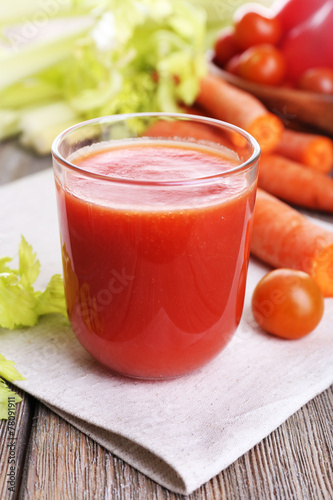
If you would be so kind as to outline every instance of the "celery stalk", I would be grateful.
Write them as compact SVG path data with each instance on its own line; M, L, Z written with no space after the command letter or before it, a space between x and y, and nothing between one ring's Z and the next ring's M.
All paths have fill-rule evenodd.
M25 18L28 18L33 15L37 12L42 10L43 4L40 0L29 0L27 3L27 0L10 0L10 2L1 2L1 7L0 24L9 24ZM56 2L60 8L61 3ZM45 6L47 10L47 2L45 2ZM45 7L43 10L45 11Z
M60 122L56 124L48 124L47 128L42 128L31 133L27 135L23 133L19 138L19 142L25 147L32 149L36 154L41 155L49 155L50 153L52 144L55 138L64 130L76 124L78 120Z
M22 0L11 0L9 1L1 2L1 9L0 24L7 24L15 22L19 19L21 20L26 17L33 15L37 11L41 9L41 4L40 0L28 0L30 1Z
M46 20L64 14L62 13L70 12L73 8L73 0L12 0L1 2L0 25L8 25L23 21L27 23L31 20L37 24L42 23Z
M61 131L70 126L75 124L79 119L74 110L62 101L57 101L41 106L26 110L22 113L19 126L21 134L19 139L21 144L27 147L34 149L36 153L42 155L50 153L52 143L55 138Z
M46 42L37 42L22 48L18 51L10 50L0 56L0 61L1 67L6 69L0 72L0 91L11 85L15 84L25 78L40 72L60 62L72 54L75 41L79 36L84 34L91 25L92 21L84 17L81 28L77 28L63 36L58 36Z
M32 16L27 13L28 6L21 4L21 0L11 0L15 6L12 11L8 5L4 11L7 20L11 18L13 11L17 12L16 21L21 20L21 24L3 24L0 17L4 43L0 47L0 64L3 70L0 74L0 108L22 111L22 118L19 122L22 143L44 154L60 124L64 126L81 120L104 115L133 112L179 110L179 101L191 105L198 92L200 79L207 70L204 45L206 16L205 10L194 6L187 0L121 0L58 0L68 8L54 15L43 25L37 25L38 12ZM31 114L31 107L48 101L55 102L57 111L44 114L40 106L37 115ZM39 8L50 5L53 0L38 0ZM59 111L58 102L62 102L63 110ZM36 7L36 0L31 0L32 4Z
M18 110L36 104L40 104L46 101L57 100L61 98L61 90L56 85L36 79L29 79L28 82L23 81L8 87L1 92L1 100L7 109Z

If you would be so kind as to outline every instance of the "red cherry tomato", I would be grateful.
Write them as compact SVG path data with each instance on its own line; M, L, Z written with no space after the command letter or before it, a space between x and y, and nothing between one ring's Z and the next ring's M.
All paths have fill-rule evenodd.
M258 324L267 332L277 336L289 339L295 339L300 338L310 333L319 323L323 315L324 309L324 300L321 292L318 286L312 277L304 272L288 269L277 269L268 273L260 280L255 289L252 298L252 309L253 315Z
M232 28L228 28L220 32L215 43L214 50L215 54L214 55L214 61L218 66L222 67L235 55L240 52L240 49L236 43L234 36L234 31Z
M283 54L278 49L271 45L265 44L251 47L241 54L238 61L236 71L238 75L247 80L261 84L268 85L278 85L282 83L284 79L286 71L286 66Z
M251 12L246 12L238 18L236 12L235 19L235 42L243 49L260 44L269 44L276 45L281 38L282 32L280 21L276 18L266 16L258 12L250 11Z
M333 94L333 69L329 68L313 68L304 72L298 83L298 88L312 92L320 93L325 94Z

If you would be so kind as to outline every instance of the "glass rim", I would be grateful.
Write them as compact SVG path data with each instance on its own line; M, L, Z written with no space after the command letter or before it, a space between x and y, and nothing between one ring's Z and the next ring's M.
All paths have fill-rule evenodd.
M261 150L258 142L251 134L239 127L224 121L209 117L182 113L166 112L140 112L138 113L128 113L103 116L79 122L67 128L57 135L52 144L51 151L53 159L67 168L88 177L99 179L109 182L114 182L119 184L145 186L171 186L200 185L210 183L222 178L237 174L255 165L260 158ZM64 158L60 152L59 147L61 143L69 133L85 126L109 124L141 117L158 117L173 118L182 120L193 121L221 127L225 130L235 132L244 137L248 143L252 148L252 154L247 160L235 166L216 174L190 179L163 181L156 181L128 179L92 172L73 163ZM212 142L212 150L215 146ZM198 144L194 142L192 144Z

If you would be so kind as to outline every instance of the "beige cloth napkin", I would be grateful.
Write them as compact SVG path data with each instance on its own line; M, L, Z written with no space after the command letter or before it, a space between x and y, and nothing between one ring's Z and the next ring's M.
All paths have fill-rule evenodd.
M176 492L188 494L217 474L270 433L309 400L333 383L333 299L327 299L324 318L317 329L310 336L298 341L285 341L266 335L255 326L250 311L250 299L253 287L268 269L253 260L250 264L247 291L243 319L231 343L214 361L194 374L179 379L159 382L132 380L112 375L89 356L78 343L69 326L58 316L44 317L36 327L14 332L0 329L0 353L16 362L18 370L28 379L16 384L43 402L68 421L111 451L162 485ZM34 246L42 265L40 285L45 286L51 275L61 271L60 252L52 169L0 187L0 256L16 254L21 234ZM333 229L333 223L323 222Z

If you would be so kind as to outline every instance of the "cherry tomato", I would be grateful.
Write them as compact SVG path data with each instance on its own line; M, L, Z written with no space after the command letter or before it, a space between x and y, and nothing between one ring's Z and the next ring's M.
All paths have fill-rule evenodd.
M333 69L329 68L313 68L304 72L298 83L298 88L312 92L315 92L325 94L333 94Z
M321 292L318 286L312 277L306 273L300 271L288 269L277 269L265 275L258 283L253 293L252 300L252 311L255 319L260 326L266 331L277 336L289 339L295 339L300 338L310 333L319 323L323 315L324 309L324 300Z
M253 46L266 43L276 45L281 38L282 32L280 21L276 18L266 16L258 12L251 11L243 13L238 19L236 12L234 28L235 26L235 40L239 47L246 49Z
M284 79L286 71L286 66L283 54L278 49L273 46L268 44L251 47L242 53L239 58L236 71L238 75L247 80L261 84L272 85L278 85L282 83Z
M240 52L240 49L236 43L234 36L234 31L232 28L228 28L220 32L215 43L214 50L215 54L214 55L214 61L218 66L222 67L235 55Z

